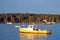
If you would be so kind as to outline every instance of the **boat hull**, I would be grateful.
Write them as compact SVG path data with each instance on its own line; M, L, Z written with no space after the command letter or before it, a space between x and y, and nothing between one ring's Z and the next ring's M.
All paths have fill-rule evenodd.
M39 34L50 34L51 32L51 30L26 30L22 28L19 28L19 32L22 33L28 33Z

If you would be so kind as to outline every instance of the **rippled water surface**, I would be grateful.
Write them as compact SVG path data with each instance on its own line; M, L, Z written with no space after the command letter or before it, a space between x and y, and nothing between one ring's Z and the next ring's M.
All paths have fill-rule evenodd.
M48 25L41 23L36 24L34 25L38 27L35 28L38 28L42 30L47 29L47 30L51 30L53 32L50 34L33 34L23 33L19 33L19 30L15 27L16 25L19 26L20 25L22 27L27 27L29 25L25 23L26 24L0 24L0 40L60 40L60 23Z

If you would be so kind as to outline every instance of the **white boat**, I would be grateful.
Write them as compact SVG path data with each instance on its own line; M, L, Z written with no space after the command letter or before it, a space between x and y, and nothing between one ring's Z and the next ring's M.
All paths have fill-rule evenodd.
M55 24L55 22L48 22L47 20L43 20L44 23L47 24Z
M9 24L13 24L10 22L6 23Z

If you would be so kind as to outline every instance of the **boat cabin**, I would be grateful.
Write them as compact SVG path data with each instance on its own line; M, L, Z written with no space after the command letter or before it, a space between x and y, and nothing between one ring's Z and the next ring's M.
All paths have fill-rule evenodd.
M29 24L28 29L37 30L38 30L40 29L34 28L34 25L30 25Z

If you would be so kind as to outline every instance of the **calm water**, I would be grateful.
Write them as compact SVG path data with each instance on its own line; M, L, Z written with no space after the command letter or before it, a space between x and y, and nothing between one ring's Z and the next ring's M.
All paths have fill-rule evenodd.
M29 34L19 33L19 31L16 27L15 29L15 25L21 25L19 24L0 24L0 40L60 40L60 23L49 25L48 25L41 23L42 24L37 24L35 25L39 27L36 27L43 30L44 29L52 30L52 34L46 35L48 34ZM25 27L29 24L23 24L20 26ZM22 26L23 25L25 26Z

